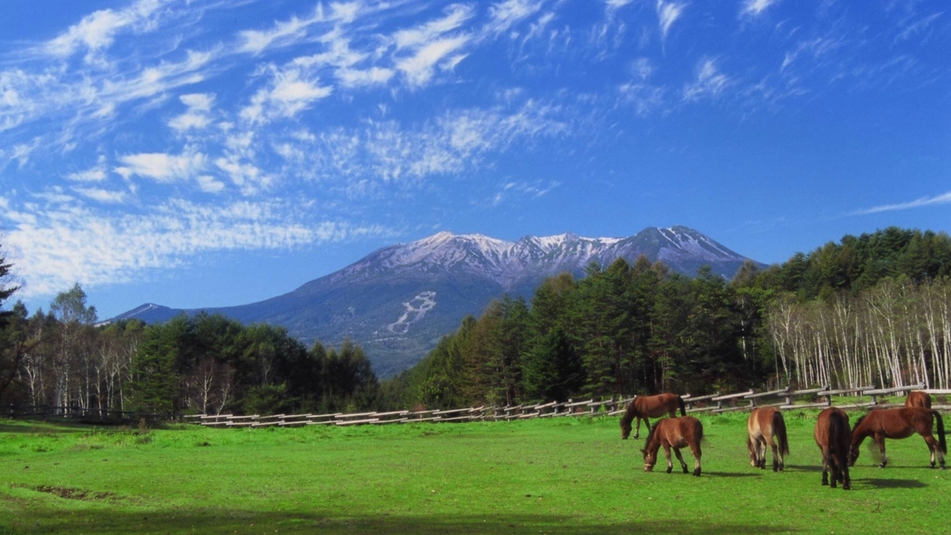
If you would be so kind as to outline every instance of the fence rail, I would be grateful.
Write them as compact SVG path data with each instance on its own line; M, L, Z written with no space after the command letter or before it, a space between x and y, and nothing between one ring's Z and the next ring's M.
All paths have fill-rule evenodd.
M498 421L538 418L592 416L614 416L622 413L633 397L617 399L573 401L499 407L478 407L443 410L400 411L382 412L282 415L190 415L184 417L186 421L214 427L248 427L330 425L340 426L361 425L376 425L427 422ZM883 402L881 398L887 395L903 395L912 390L921 390L936 395L950 395L951 390L925 390L923 384L885 389L877 389L870 387L830 390L828 386L798 390L785 389L757 392L750 390L736 393L696 396L682 395L688 412L709 412L714 413L747 410L760 406L773 406L785 410L828 407L833 405L833 399L847 394L853 397L869 397L868 401L849 400L835 406L845 409L860 409L870 407L893 407L901 404ZM951 405L936 404L933 408L946 411L951 410Z

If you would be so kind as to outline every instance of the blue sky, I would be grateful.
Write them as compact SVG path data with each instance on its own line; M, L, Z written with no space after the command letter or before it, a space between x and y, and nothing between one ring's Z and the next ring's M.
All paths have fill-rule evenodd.
M18 296L34 311L79 282L104 319L149 301L183 308L243 304L277 295L344 267L382 246L415 240L445 230L512 240L570 232L589 237L623 237L649 226L687 225L756 260L773 264L842 237L891 226L948 231L951 214L951 8L944 1L744 0L512 0L459 3L404 0L337 2L218 0L112 2L0 2L0 243L22 286Z

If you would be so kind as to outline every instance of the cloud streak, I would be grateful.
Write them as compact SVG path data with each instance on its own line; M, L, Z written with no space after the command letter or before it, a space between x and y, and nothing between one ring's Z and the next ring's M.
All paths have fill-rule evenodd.
M951 191L940 195L929 197L924 197L908 202L884 205L857 210L849 213L848 215L865 215L876 214L886 212L907 210L920 208L951 203Z

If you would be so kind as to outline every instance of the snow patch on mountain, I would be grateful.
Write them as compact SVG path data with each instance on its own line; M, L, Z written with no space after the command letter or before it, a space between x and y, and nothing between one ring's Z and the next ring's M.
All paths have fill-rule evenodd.
M424 291L409 301L403 303L404 311L397 321L386 326L387 330L395 334L406 334L412 325L422 320L428 312L435 308L436 304L436 292L432 291Z

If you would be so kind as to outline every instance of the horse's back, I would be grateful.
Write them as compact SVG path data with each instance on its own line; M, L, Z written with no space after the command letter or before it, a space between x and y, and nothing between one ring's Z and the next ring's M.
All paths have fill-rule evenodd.
M637 396L632 402L637 410L642 416L653 417L658 417L672 412L678 407L680 396L672 393L663 393L651 396Z
M930 409L932 405L931 395L926 392L920 391L911 391L906 398L905 403L905 407L920 407Z

